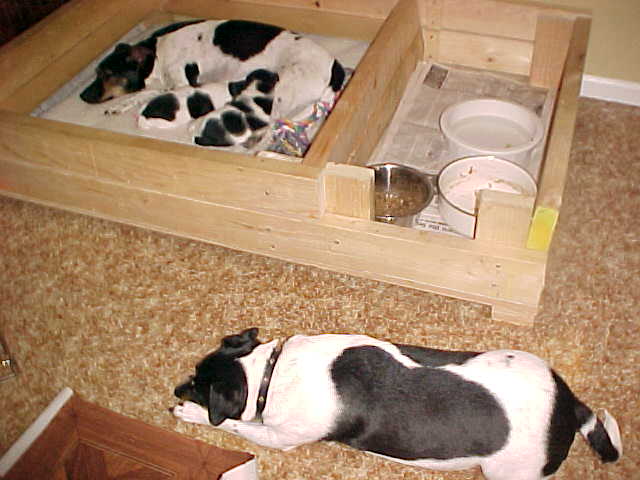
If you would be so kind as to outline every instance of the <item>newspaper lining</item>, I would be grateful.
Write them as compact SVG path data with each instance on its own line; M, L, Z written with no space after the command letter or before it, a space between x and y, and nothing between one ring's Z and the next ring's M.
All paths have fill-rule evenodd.
M513 102L521 105L536 113L541 118L546 133L549 126L555 94L545 89L529 85L524 78L457 67L450 67L427 62L419 63L408 83L407 89L391 122L368 164L391 162L412 167L435 177L443 167L453 160L448 150L446 141L440 129L439 120L445 108L457 102L479 98L494 98ZM422 211L416 220L415 229L458 235L441 218L438 208L439 197L436 193L431 204ZM528 165L524 166L537 182L542 162L544 147L535 150ZM541 142L546 142L546 134Z

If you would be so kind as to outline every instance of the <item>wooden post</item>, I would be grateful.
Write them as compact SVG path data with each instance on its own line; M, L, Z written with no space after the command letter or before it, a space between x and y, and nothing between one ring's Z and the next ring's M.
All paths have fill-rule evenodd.
M530 85L551 89L557 89L562 78L573 27L573 20L565 16L544 14L538 16L530 76Z
M565 185L578 106L578 99L581 85L583 66L585 59L591 21L589 16L577 16L573 22L572 34L565 67L557 98L556 111L547 143L547 150L541 176L538 183L538 193L534 215L527 244L528 248L545 251L549 248L558 217Z
M492 190L481 190L478 195L478 213L475 238L479 241L489 242L493 244L506 245L514 247L524 247L528 236L535 197Z
M321 188L321 204L323 213L333 214L370 220L374 218L374 170L367 168L340 164L328 163L322 175Z

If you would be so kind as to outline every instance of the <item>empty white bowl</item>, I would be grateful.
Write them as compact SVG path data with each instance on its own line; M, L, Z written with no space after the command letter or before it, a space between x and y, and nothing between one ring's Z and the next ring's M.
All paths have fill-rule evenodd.
M523 168L507 160L491 156L476 156L461 159L451 162L440 171L437 181L439 196L438 208L444 221L457 232L470 238L474 238L477 214L477 195L479 191L487 189L526 195L536 195L537 187L533 177Z
M451 105L445 109L440 118L440 126L443 133L448 142L449 152L452 159L475 155L493 155L526 166L534 148L541 142L544 132L542 121L534 112L520 105L510 102L495 99L486 98L465 101Z

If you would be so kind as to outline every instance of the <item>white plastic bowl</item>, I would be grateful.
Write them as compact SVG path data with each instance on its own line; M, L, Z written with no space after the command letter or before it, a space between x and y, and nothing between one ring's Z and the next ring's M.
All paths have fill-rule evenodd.
M487 189L526 195L536 195L537 187L533 177L523 168L507 160L491 156L477 156L459 159L448 164L440 171L437 181L439 196L438 208L444 221L457 232L470 238L474 238L477 214L477 192Z
M544 132L542 121L534 112L518 104L495 99L486 98L465 101L451 105L445 109L440 118L440 127L448 143L449 151L452 159L476 155L493 155L516 163L526 167L531 156L533 149L541 142Z

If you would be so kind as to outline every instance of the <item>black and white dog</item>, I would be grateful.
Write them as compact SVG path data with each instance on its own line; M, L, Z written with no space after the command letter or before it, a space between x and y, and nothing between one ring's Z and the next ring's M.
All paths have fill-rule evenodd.
M563 380L540 358L522 351L500 350L483 353L447 351L391 343L360 335L294 336L283 342L259 343L256 328L223 338L220 348L206 356L197 366L195 375L174 390L183 403L173 408L174 415L184 421L215 426L265 446L285 450L317 440L332 440L404 463L436 470L455 470L480 466L487 480L541 480L555 473L568 454L576 431L580 432L604 462L615 462L623 452L616 420L605 411L603 422L584 404L577 399Z
M267 124L273 119L291 116L305 107L340 91L345 80L345 70L330 53L307 37L276 26L242 20L207 21L199 20L173 24L159 30L146 39L134 45L121 43L98 64L94 81L80 93L81 99L88 103L101 103L125 95L129 96L107 111L112 114L120 113L132 107L141 106L138 123L141 128L157 127L166 128L200 119L191 126L195 143L208 146L254 145L262 135Z

